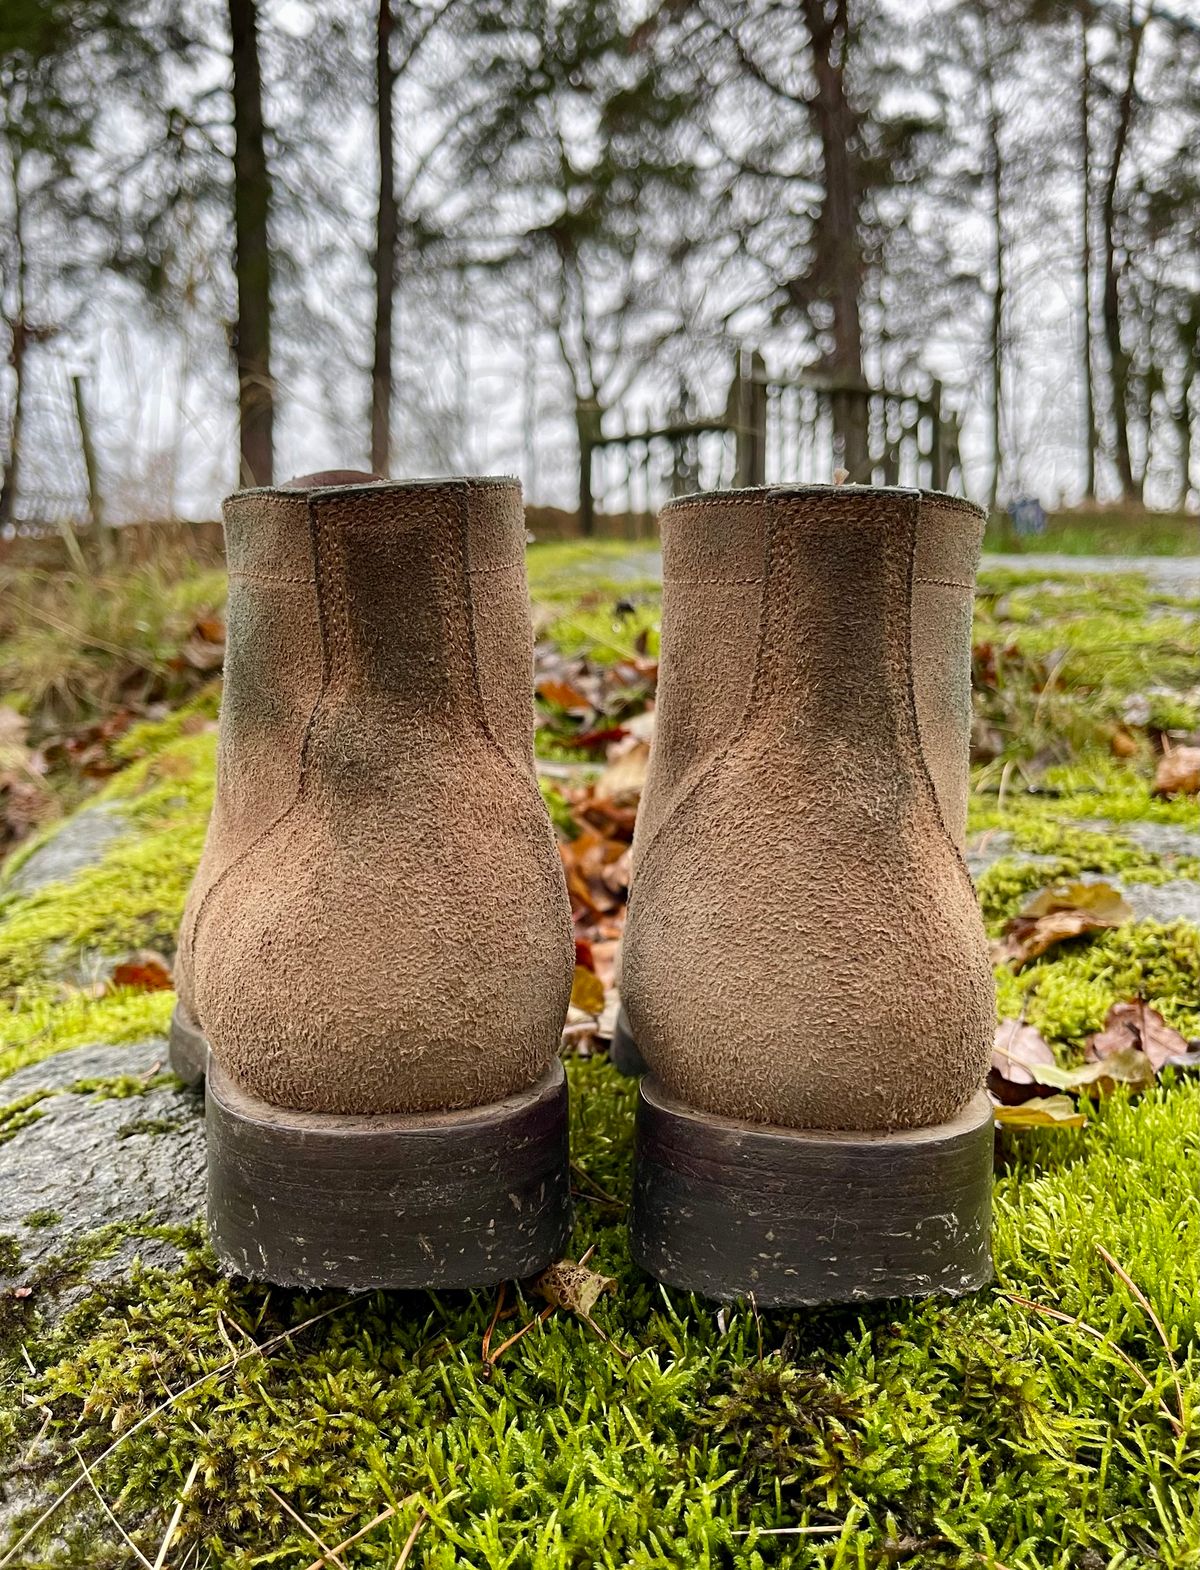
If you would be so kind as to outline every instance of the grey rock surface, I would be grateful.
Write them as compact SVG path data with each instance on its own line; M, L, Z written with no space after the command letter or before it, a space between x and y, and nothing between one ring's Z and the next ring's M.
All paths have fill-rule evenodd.
M1200 858L1200 827L1194 830L1180 824L1137 821L1114 823L1101 819L1081 820L1074 826L1088 831L1112 834L1133 842L1146 851L1167 861L1183 857Z
M1107 576L1132 573L1144 575L1153 591L1180 597L1200 596L1200 555L1176 556L1080 556L1051 552L1007 553L985 552L982 559L982 569L1001 568L1032 574L1043 572L1048 580L1065 576ZM582 565L578 570L600 578L621 581L661 577L661 554L658 547L631 545L627 554L598 558L594 570Z
M982 568L996 567L1031 573L1042 571L1049 577L1068 575L1107 575L1132 573L1144 575L1152 590L1182 597L1200 596L1200 556L1088 556L1049 552L1005 553L984 552Z
M140 1094L117 1098L77 1087L83 1081L132 1075L152 1080L166 1068L166 1042L159 1037L130 1046L92 1046L69 1050L16 1072L0 1083L0 1097L6 1105L44 1092L31 1110L39 1114L0 1145L0 1239L6 1240L0 1259L0 1290L20 1285L56 1255L69 1259L73 1245L113 1223L131 1223L132 1232L110 1257L98 1259L88 1268L91 1280L124 1274L136 1256L147 1264L169 1266L178 1262L178 1249L163 1240L136 1236L138 1226L190 1223L203 1213L205 1153L202 1098L169 1084L153 1086ZM14 1245L20 1251L18 1264L11 1259Z
M1184 920L1200 924L1200 882L1182 879L1159 884L1133 883L1118 884L1126 899L1133 909L1137 920L1150 920L1162 923Z
M0 882L0 893L31 894L52 883L69 880L99 861L109 846L127 831L125 819L116 806L96 804L84 807L72 816L9 877Z
M1200 924L1200 881L1178 877L1159 884L1122 879L1112 874L1084 873L1079 881L1089 883L1105 881L1121 891L1134 911L1134 919L1168 923L1181 919ZM1161 858L1169 869L1172 860L1182 857L1200 856L1200 833L1179 825L1138 822L1118 823L1092 819L1064 825L1133 841L1151 854ZM977 880L1001 859L1012 856L1021 864L1046 869L1049 878L1058 859L1051 855L1024 853L1014 847L1014 837L1010 832L991 830L976 836L968 845L964 858L973 880Z

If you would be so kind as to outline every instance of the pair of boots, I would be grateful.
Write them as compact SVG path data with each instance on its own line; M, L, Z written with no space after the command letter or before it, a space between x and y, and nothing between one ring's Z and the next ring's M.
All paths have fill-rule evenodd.
M520 486L493 478L395 484L339 473L234 495L225 505L230 601L216 807L180 934L171 1061L186 1080L206 1075L210 1236L226 1269L283 1284L364 1288L464 1287L532 1275L564 1254L571 1226L566 1084L557 1051L574 969L569 900L533 763L532 646ZM650 1068L640 1087L631 1228L635 1258L663 1281L718 1298L797 1304L973 1289L987 1280L992 1117L982 1086L994 1025L985 937L960 851L965 819L971 601L982 514L965 502L909 490L802 487L693 496L665 509L662 649L656 732L634 847L634 877L622 958L619 1055Z

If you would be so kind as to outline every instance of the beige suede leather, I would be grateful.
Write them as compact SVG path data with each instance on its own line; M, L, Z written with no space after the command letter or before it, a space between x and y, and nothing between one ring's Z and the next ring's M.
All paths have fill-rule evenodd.
M429 1112L491 1103L537 1082L556 1052L571 985L573 956L569 909L559 857L534 775L531 630L524 570L524 514L516 481L454 481L245 491L225 505L231 595L217 803L182 933L178 967L181 992L222 1066L243 1088L280 1107L330 1113Z
M704 1112L803 1129L898 1129L946 1122L968 1102L983 1082L993 1031L992 979L982 924L960 851L965 826L971 601L983 516L968 503L912 491L810 487L703 495L668 505L662 519L664 578L661 671L657 725L635 841L633 888L622 954L622 998L638 1047L667 1093Z

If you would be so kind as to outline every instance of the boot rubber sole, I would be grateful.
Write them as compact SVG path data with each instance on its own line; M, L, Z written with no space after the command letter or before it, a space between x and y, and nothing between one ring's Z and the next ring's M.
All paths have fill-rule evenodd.
M641 1080L636 1126L636 1158L631 1223L632 1254L640 1265L666 1284L721 1302L753 1298L758 1306L811 1306L902 1297L959 1296L981 1289L993 1277L989 1241L994 1136L992 1106L983 1091L951 1122L913 1130L871 1133L794 1130L739 1121L697 1111L669 1097L652 1075Z
M563 1256L572 1227L568 1142L567 1089L562 1065L556 1059L536 1085L494 1104L446 1113L347 1116L280 1109L248 1093L223 1071L195 1024L177 1008L171 1031L170 1056L174 1072L191 1084L204 1077L208 1170L208 1229L210 1242L225 1272L284 1286L356 1290L469 1288L535 1275Z
M178 1000L172 1013L168 1041L168 1058L171 1069L184 1084L193 1088L200 1085L205 1075L208 1055L208 1044L200 1029L182 1002Z
M628 1077L639 1077L647 1073L648 1067L639 1049L623 1007L618 1012L609 1051L610 1062L622 1074Z

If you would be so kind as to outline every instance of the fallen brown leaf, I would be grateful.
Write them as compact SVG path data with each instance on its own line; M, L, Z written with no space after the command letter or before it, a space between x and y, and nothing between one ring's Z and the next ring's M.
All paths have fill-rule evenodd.
M618 805L635 806L640 799L646 781L650 750L648 743L635 740L627 749L616 756L595 782L593 789L594 797L602 801L610 801Z
M558 843L574 912L577 916L603 914L615 910L622 903L620 892L612 888L607 871L625 856L626 844L592 830L586 830L573 840Z
M1011 962L1016 970L1064 940L1117 926L1133 918L1133 910L1117 889L1106 883L1069 882L1051 886L1037 894L1020 913L1006 924L1002 938L992 949L997 962Z
M223 645L226 641L226 627L224 621L215 616L209 616L198 619L193 628L193 634L200 639L210 643Z
M1154 793L1161 795L1188 794L1200 793L1200 746L1179 746L1163 754L1159 761L1153 786Z
M152 951L146 950L138 952L115 967L109 983L111 989L123 988L149 991L168 990L175 986L171 969L163 958Z
M999 1021L995 1033L992 1059L987 1085L997 1100L1008 1105L1018 1105L1042 1093L1042 1082L1035 1077L1038 1067L1056 1067L1054 1053L1037 1029L1015 1018Z
M560 679L550 678L540 681L536 689L539 696L550 705L567 713L582 714L590 713L594 706L588 695L568 681Z
M1113 732L1110 739L1110 750L1115 757L1122 758L1135 757L1139 749L1137 740L1129 731L1122 727L1117 727Z
M617 1286L616 1280L591 1270L585 1265L565 1258L551 1266L535 1280L534 1288L552 1307L565 1309L584 1318L589 1318L599 1297L606 1293L616 1294Z
M1103 1029L1089 1038L1086 1047L1087 1056L1094 1060L1110 1060L1132 1049L1145 1056L1155 1074L1169 1064L1200 1065L1200 1052L1193 1052L1183 1035L1167 1024L1160 1013L1141 1000L1115 1002L1109 1009Z

